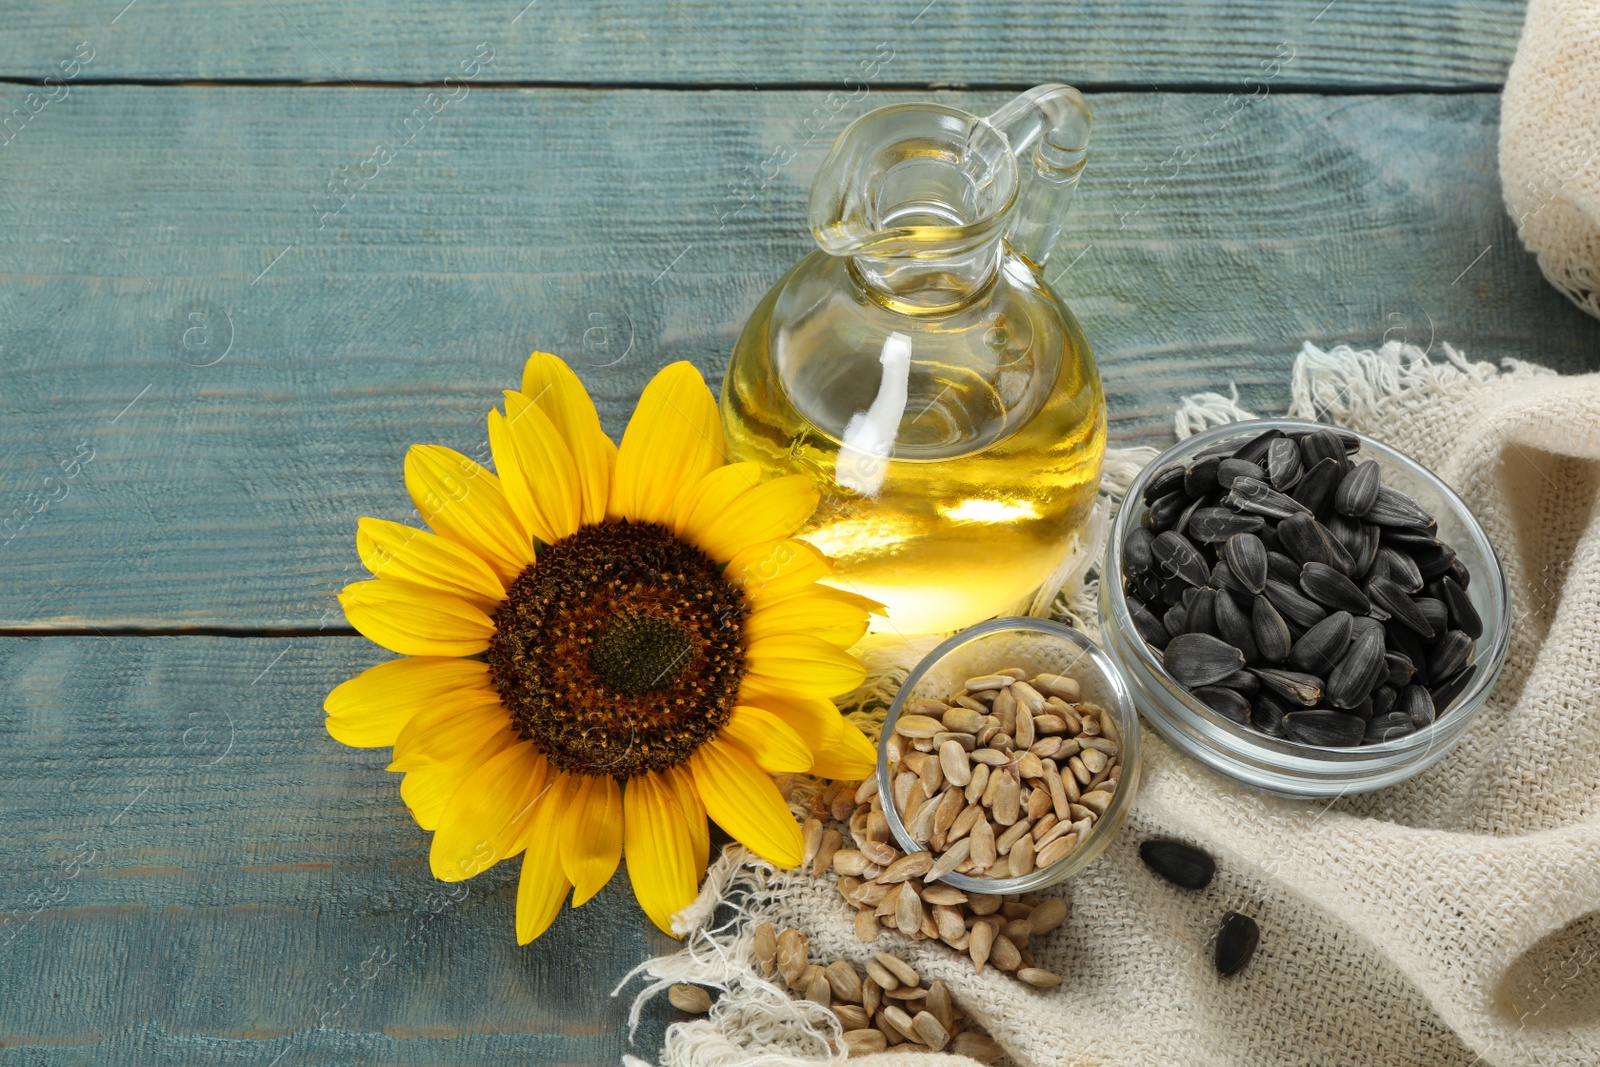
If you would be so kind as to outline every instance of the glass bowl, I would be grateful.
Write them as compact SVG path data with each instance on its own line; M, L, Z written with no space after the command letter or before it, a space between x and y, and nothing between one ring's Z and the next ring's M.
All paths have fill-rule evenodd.
M1145 517L1144 488L1150 476L1170 464L1191 462L1198 454L1235 440L1240 444L1269 428L1289 431L1330 428L1322 424L1290 419L1263 419L1223 425L1198 433L1162 453L1134 479L1109 535L1100 588L1100 610L1106 648L1134 691L1140 710L1158 732L1180 750L1230 777L1276 794L1298 797L1326 797L1379 789L1409 778L1435 763L1462 738L1488 696L1507 656L1510 622L1510 597L1503 569L1480 524L1462 500L1432 472L1408 456L1362 433L1359 456L1379 462L1383 483L1410 495L1437 519L1439 539L1451 545L1472 576L1466 593L1483 621L1484 633L1475 646L1476 674L1466 690L1432 725L1392 741L1352 748L1317 747L1268 736L1213 712L1168 675L1132 623L1123 587L1123 548L1127 533Z
M993 894L1025 893L1062 882L1092 862L1106 847L1124 823L1138 787L1141 766L1140 727L1130 691L1110 657L1082 633L1053 621L1024 617L994 619L959 632L931 651L906 678L889 708L878 747L877 779L881 804L888 826L899 848L906 853L926 850L912 839L894 806L887 743L904 705L919 698L942 699L961 688L966 679L1014 666L1030 672L1065 674L1080 682L1082 703L1095 704L1109 712L1118 733L1122 771L1112 801L1086 837L1056 862L1022 877L999 879L948 873L940 881L965 891Z

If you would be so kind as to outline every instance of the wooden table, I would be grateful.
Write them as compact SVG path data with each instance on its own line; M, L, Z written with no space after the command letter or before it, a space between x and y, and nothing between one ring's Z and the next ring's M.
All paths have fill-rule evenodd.
M672 1013L658 1005L631 1046L613 985L642 958L670 947L637 913L623 877L526 950L511 936L515 869L494 869L457 900L433 881L383 752L346 750L324 734L320 705L328 688L385 655L347 629L331 594L359 573L353 542L357 515L410 516L400 458L415 440L482 450L485 413L535 346L565 354L589 381L614 436L651 371L687 357L715 381L744 317L768 285L810 245L802 214L810 175L839 129L870 106L932 96L981 112L1033 83L1066 79L1088 91L1097 119L1091 162L1054 275L1097 349L1118 441L1163 442L1179 395L1236 384L1248 407L1283 410L1290 364L1302 341L1451 343L1475 358L1524 357L1570 371L1600 368L1600 328L1545 285L1502 208L1496 165L1497 100L1523 13L1515 0L1342 0L791 3L709 0L396 4L209 0L14 0L0 37L0 498L0 843L0 1061L35 1064L610 1063L627 1051L653 1057Z

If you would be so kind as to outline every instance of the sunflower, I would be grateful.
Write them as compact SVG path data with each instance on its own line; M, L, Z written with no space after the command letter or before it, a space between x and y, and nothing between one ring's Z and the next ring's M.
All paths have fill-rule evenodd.
M693 900L710 851L707 817L774 866L791 869L802 860L802 836L770 773L805 772L852 781L872 773L875 750L828 698L858 686L865 670L846 650L864 633L874 601L816 583L831 569L825 557L794 535L815 510L819 494L801 475L761 481L755 463L725 464L716 401L695 369L683 361L662 369L646 387L618 448L604 435L591 399L574 373L554 355L533 353L520 384L487 419L495 472L437 444L413 446L404 461L407 490L431 532L371 517L358 520L357 552L374 578L349 585L338 596L348 621L362 635L403 658L379 664L334 689L325 701L328 733L347 746L393 747L402 798L420 827L433 832L429 863L436 878L458 882L520 853L516 938L525 945L547 930L568 894L580 906L609 881L625 851L634 894L651 921L671 935L673 914Z

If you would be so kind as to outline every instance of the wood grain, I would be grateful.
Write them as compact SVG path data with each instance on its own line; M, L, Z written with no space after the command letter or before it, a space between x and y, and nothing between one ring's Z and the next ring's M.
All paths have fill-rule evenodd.
M620 0L574 3L569 0L446 0L423 4L321 3L310 0L179 0L81 3L22 0L9 5L0 39L0 75L44 77L83 40L97 50L85 77L200 80L433 81L456 75L481 42L494 48L493 78L542 84L843 85L882 44L894 57L877 77L899 85L1022 85L1051 81L1106 87L1242 86L1284 42L1296 51L1286 81L1299 86L1482 88L1501 84L1521 27L1523 4L1517 0L1445 0L1416 6L1376 0L1175 0L1155 6L1112 0L1015 0L1002 4L963 0L898 0L884 5L836 1L773 5L756 0L670 0L662 5Z
M84 88L38 115L0 155L0 413L9 455L0 480L0 625L11 627L295 627L314 630L342 624L331 593L358 576L352 538L357 515L411 516L400 474L404 449L421 440L482 454L485 414L535 346L567 355L595 392L608 431L618 435L644 381L668 360L692 359L714 385L739 326L762 292L811 245L802 220L809 177L835 130L861 108L904 97L874 92L805 144L799 124L821 93L475 91L443 110L406 142L398 125L429 91ZM1097 349L1118 441L1163 441L1179 395L1236 384L1256 411L1284 409L1288 369L1301 342L1448 341L1477 358L1529 357L1570 371L1600 367L1600 327L1551 291L1519 244L1500 202L1494 156L1496 99L1480 95L1342 97L1272 94L1238 108L1219 95L1097 94L1097 140L1054 277ZM342 208L326 193L329 179L359 171L381 143L395 153ZM944 94L942 99L987 110L1003 96ZM781 144L795 148L793 163L761 170Z
M594 901L561 915L546 936L525 949L516 946L513 925L516 860L454 887L433 881L425 861L429 835L415 828L398 797L398 775L383 771L388 750L347 750L324 734L320 704L329 687L382 656L360 639L95 638L0 639L0 687L6 694L0 732L9 767L0 784L0 968L0 1060L37 1064L232 1063L615 1063L625 1051L653 1058L666 1023L679 1016L661 999L647 1014L636 1046L627 1044L626 996L613 1000L610 991L635 962L672 946L639 914L622 871Z

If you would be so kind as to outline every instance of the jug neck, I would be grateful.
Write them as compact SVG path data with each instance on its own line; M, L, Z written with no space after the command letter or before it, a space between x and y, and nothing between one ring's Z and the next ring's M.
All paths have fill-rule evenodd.
M863 253L848 257L852 276L874 300L894 310L910 314L932 314L955 310L982 297L992 285L999 271L1004 250L1001 232L966 247L910 254L900 252L886 256Z

